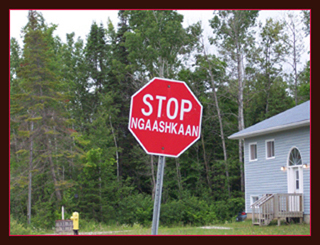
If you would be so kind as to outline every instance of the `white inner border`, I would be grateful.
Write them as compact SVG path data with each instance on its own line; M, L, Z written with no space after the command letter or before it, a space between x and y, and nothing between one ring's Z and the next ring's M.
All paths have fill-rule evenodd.
M202 115L203 107L197 98L190 89L185 82L181 81L178 81L164 78L154 77L152 80L147 83L135 93L131 96L130 109L129 119L128 128L129 130L133 135L147 154L156 155L162 156L173 157L177 158L178 157L185 151L194 143L200 138L201 133ZM161 154L163 153L153 152L148 152L146 148L144 146L140 141L139 139L130 128L130 123L132 111L132 108L133 98L139 93L146 87L150 85L156 79L158 80L162 80L177 83L182 83L188 90L194 98L198 103L199 104L201 109L200 113L199 126L199 133L198 137L182 150L179 154L175 155Z

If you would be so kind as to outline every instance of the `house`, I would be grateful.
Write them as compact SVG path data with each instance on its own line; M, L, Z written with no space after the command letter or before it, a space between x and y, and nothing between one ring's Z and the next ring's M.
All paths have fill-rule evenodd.
M229 139L244 139L244 162L245 184L245 209L248 214L248 218L256 214L268 216L260 212L267 212L267 207L262 211L263 204L269 202L269 209L273 212L269 221L277 217L280 225L280 218L296 217L300 217L300 221L303 219L306 223L310 223L310 100L283 112L229 136ZM300 214L291 212L301 210ZM260 226L261 224L262 216L260 216Z

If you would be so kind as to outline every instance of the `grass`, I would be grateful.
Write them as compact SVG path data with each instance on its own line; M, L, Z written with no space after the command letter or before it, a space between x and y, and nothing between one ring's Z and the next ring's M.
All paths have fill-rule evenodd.
M251 220L247 220L243 222L213 225L213 227L231 228L229 229L205 229L198 227L187 226L181 227L159 227L158 231L158 235L310 235L310 224L289 224L281 223L281 226L277 226L277 222L275 220L267 226L253 226ZM120 235L151 235L151 228L144 228L138 225L131 227L125 228L127 229L117 230L121 232L113 234Z
M253 226L252 221L249 219L243 222L228 222L217 224L207 226L216 228L206 229L202 228L199 226L193 226L189 225L185 226L175 226L165 227L160 225L158 231L158 235L203 235L207 236L210 235L220 235L224 236L233 235L310 235L310 224L302 223L293 223L287 224L283 221L279 227L276 220L272 221L268 226ZM80 224L79 235L147 235L151 235L151 224L145 227L137 223L132 226L130 225L108 225L92 221L88 221L81 219ZM50 229L44 229L36 228L31 226L23 225L11 217L10 218L10 235L59 235L54 233L54 226ZM69 233L63 235L73 235L73 232ZM222 228L224 229L217 229Z
M230 228L228 229L204 229L199 227L189 226L180 226L166 227L160 226L158 230L158 235L205 235L205 236L212 235L220 235L224 236L233 235L310 235L310 225L305 223L301 224L298 223L294 224L287 224L282 222L280 227L278 226L276 221L271 222L268 226L253 226L251 220L247 220L243 222L237 222L217 224L211 226L216 227ZM151 227L144 227L138 224L134 224L133 226L125 225L118 226L120 225L109 226L92 222L83 222L83 224L80 223L79 235L145 235L151 235ZM28 235L26 234L35 235L55 235L52 230L43 231L37 230L24 230L19 235ZM20 233L15 229L15 235ZM71 233L64 235L72 235Z

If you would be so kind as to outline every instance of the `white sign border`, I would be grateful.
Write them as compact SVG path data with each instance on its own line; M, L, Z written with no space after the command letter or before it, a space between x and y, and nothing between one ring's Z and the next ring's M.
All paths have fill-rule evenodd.
M180 81L169 79L157 77L155 77L147 83L131 96L130 107L129 119L128 128L129 130L147 154L152 155L162 156L171 157L177 158L183 153L200 138L201 134L202 116L203 111L203 107L199 100L197 98L192 91L184 81ZM199 104L201 108L200 114L199 127L199 136L195 139L187 146L186 146L184 150L183 150L177 155L162 154L158 153L149 152L140 141L139 139L131 129L130 126L130 121L132 113L132 108L133 98L141 91L156 79L161 80L163 80L171 82L182 83L189 91L195 99Z

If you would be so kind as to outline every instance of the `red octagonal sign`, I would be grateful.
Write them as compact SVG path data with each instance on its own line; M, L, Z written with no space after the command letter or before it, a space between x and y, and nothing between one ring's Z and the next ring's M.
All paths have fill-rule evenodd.
M192 92L184 82L158 78L154 78L131 97L131 101L129 121L129 129L134 136L143 148L149 154L176 157L180 156L184 151L200 138L202 113L202 106Z

